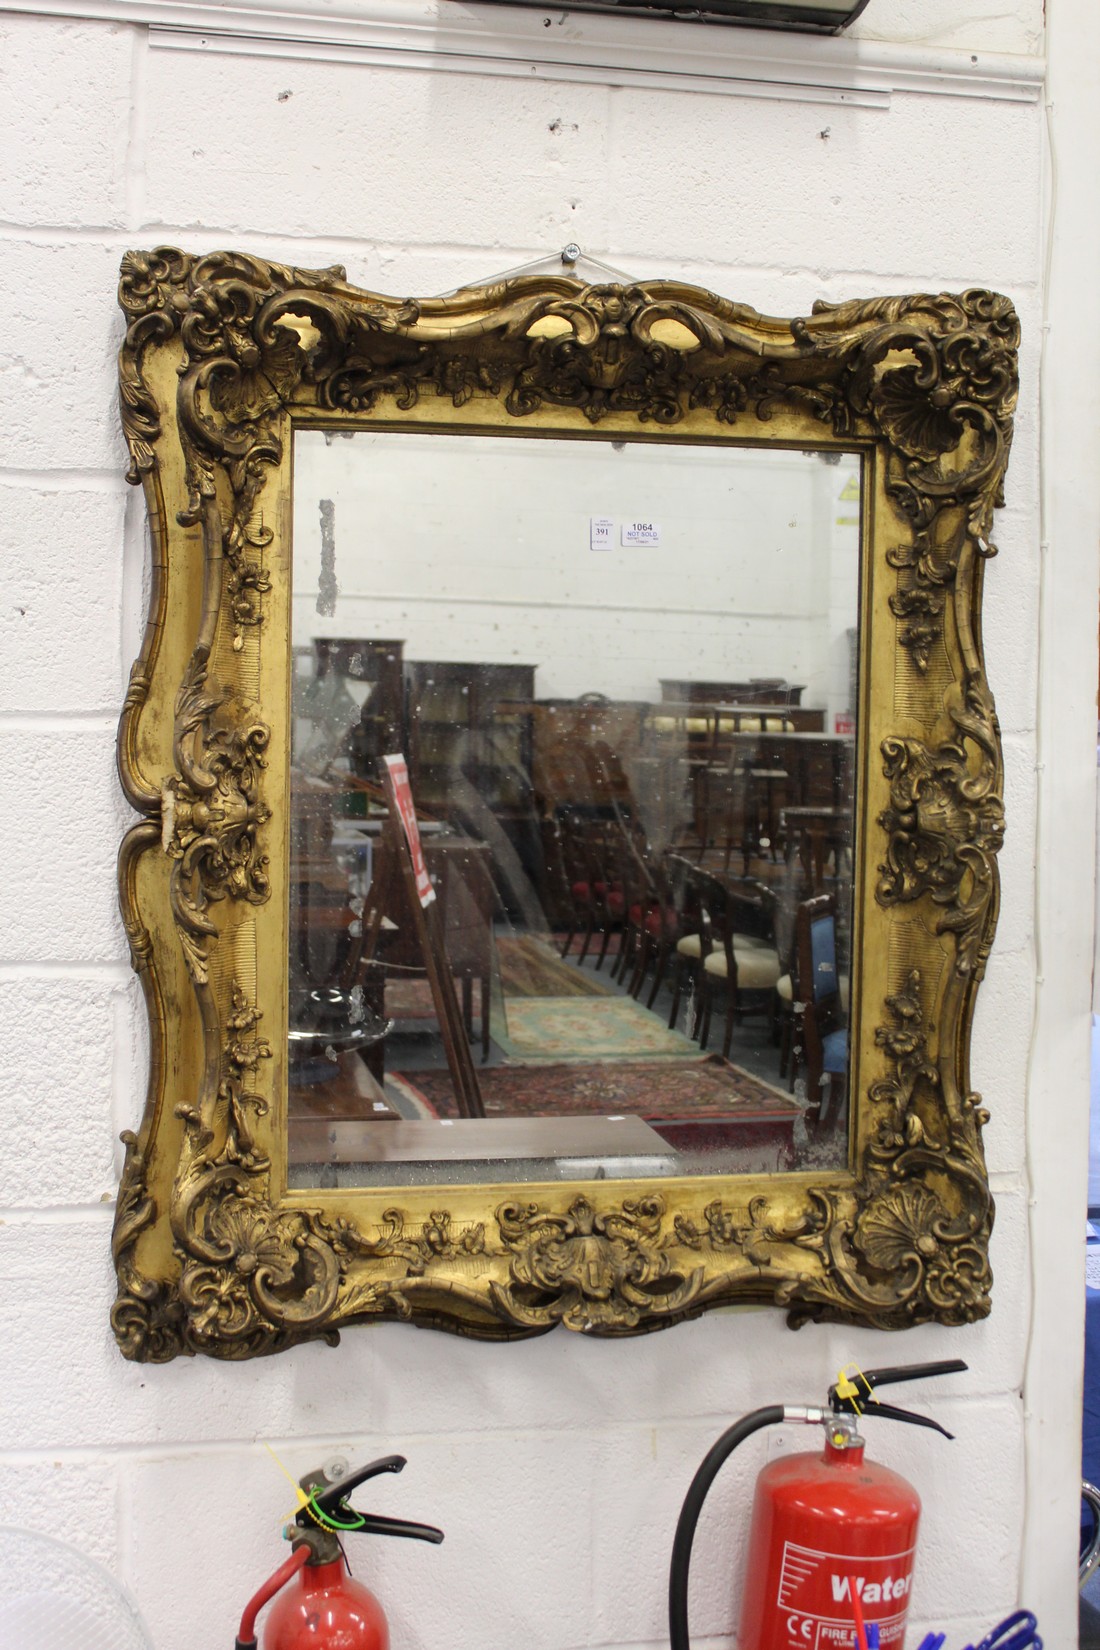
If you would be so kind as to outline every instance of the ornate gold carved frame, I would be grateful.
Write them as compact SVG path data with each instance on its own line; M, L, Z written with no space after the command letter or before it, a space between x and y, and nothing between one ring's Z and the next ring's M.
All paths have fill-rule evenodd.
M358 1322L400 1317L481 1337L512 1338L565 1326L602 1335L651 1331L731 1301L776 1301L795 1323L820 1316L890 1327L971 1321L989 1312L991 1204L980 1136L987 1115L968 1086L972 1007L995 925L1003 816L1001 747L979 639L981 576L1007 460L1016 392L1017 320L1008 301L983 291L816 306L810 317L784 322L675 281L589 288L569 278L528 277L424 302L400 302L353 289L340 269L306 272L231 253L202 257L161 249L125 256L119 294L128 327L119 362L131 481L143 483L151 522L153 577L148 625L120 723L119 767L126 796L141 815L120 850L121 903L152 1026L152 1071L141 1129L129 1135L113 1239L119 1284L112 1324L125 1355L151 1361L196 1352L246 1358ZM850 1164L844 1171L779 1176L303 1194L286 1191L285 1113L288 620L292 429L378 423L526 429L856 449L863 454L864 553Z

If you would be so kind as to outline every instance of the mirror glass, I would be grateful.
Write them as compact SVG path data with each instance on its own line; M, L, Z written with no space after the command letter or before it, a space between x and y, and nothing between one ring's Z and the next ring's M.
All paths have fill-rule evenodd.
M635 439L384 429L350 433L299 429L294 438L290 940L288 1104L291 1185L370 1186L788 1171L846 1164L854 797L860 591L860 460L857 454ZM404 796L407 829L391 809Z

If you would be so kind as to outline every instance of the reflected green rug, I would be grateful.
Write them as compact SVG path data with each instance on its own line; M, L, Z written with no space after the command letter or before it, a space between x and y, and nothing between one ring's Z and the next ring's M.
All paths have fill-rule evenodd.
M495 1019L491 1034L509 1062L527 1064L543 1061L582 1061L597 1058L613 1060L699 1057L698 1045L680 1033L669 1030L658 1017L628 997L575 998L523 997L504 999L504 1025Z

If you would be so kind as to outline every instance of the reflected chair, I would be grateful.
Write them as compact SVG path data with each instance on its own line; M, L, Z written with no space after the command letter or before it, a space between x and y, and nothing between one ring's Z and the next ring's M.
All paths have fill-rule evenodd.
M689 1002L693 1002L692 1033L697 1028L700 1012L697 997L703 960L713 946L711 917L701 896L703 876L698 867L677 852L666 856L676 910L679 936L671 956L673 966L672 999L668 1024L670 1030L675 1028L686 983L690 990Z
M755 1008L774 1016L775 989L781 973L780 959L775 946L773 896L763 887L752 897L712 877L703 899L708 900L715 943L702 960L702 1012L697 1035L702 1049L707 1047L715 993L722 985L726 988L727 1002L722 1050L723 1057L729 1059L734 1025ZM750 923L764 931L753 932Z
M577 933L583 931L584 938L576 963L581 967L597 932L601 937L596 963L597 972L606 960L613 932L624 933L630 906L640 896L638 872L618 822L577 809L563 811L560 817L560 842L573 908L570 924L560 955L568 956Z
M693 982L699 994L692 1032L706 1048L716 993L724 984L728 994L723 1053L728 1059L734 1024L759 1003L771 1013L780 966L773 935L772 897L762 887L735 883L681 861L684 892L680 897L682 935L675 947L675 977L669 1027L674 1028L686 980Z
M819 1125L839 1118L844 1103L849 1057L849 1032L843 1004L837 958L836 907L834 895L820 895L800 903L796 915L797 996L794 1004L795 1034L794 1060L805 1067L807 1093L811 1109Z
M745 769L735 754L724 765L710 764L699 769L696 777L700 842L699 859L702 864L709 853L721 853L723 868L728 870L733 852L743 845L747 812L747 795L748 781Z
M584 817L575 809L560 809L555 822L555 846L568 903L568 916L565 936L561 951L562 958L568 957L577 933L583 933L583 941L577 961L579 967L586 957L597 922L597 911Z
M625 981L628 964L634 964L630 973L629 993L635 1000L639 997L651 962L654 966L654 978L647 1003L651 1008L662 982L673 946L680 932L676 895L661 859L654 856L646 843L639 841L638 848L642 886L638 897L630 900L627 912L627 926L619 978Z
M697 902L693 902L691 865L681 854L665 851L659 871L662 918L655 951L653 979L646 1002L647 1009L652 1010L671 963L675 958L678 981L682 966L679 948L681 937L698 938ZM674 1023L679 1004L678 986L670 1026Z
M607 861L606 822L595 819L580 809L564 809L559 816L559 840L572 906L570 921L561 952L563 959L569 955L576 935L583 932L581 948L576 960L578 966L583 965L596 932L601 933L602 943L597 966L601 966L606 954L611 927L621 922L622 883L615 879Z

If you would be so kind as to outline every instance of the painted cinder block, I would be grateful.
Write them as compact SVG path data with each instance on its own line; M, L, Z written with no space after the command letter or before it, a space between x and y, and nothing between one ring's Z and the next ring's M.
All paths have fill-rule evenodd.
M117 1459L66 1458L19 1456L13 1452L0 1455L0 1495L8 1512L3 1522L66 1543L100 1564L117 1577L119 1569L118 1517L119 1465ZM0 1552L5 1546L0 1534Z
M995 941L985 978L979 992L972 1029L970 1083L991 1115L984 1132L986 1159L991 1174L1018 1174L1024 1161L1024 1097L1027 1085L1034 1006L1034 957L1030 948L1007 953Z
M44 721L38 725L0 725L0 767L21 777L18 789L9 786L0 802L0 851L9 882L0 930L0 959L7 961L116 961L126 956L117 906L114 866L118 843L132 820L120 793L114 771L114 728L112 722L56 726Z
M123 1359L110 1332L109 1315L116 1288L110 1261L111 1208L106 1205L84 1213L4 1215L0 1230L0 1309L8 1326L0 1346L0 1436L22 1449L46 1453L58 1449L112 1453L121 1446L180 1447L217 1439L247 1441L274 1433L285 1437L302 1424L301 1389L308 1384L317 1394L344 1381L347 1371L324 1345L298 1349L291 1364L277 1358L236 1365L183 1357L166 1366L132 1364ZM172 1524L167 1514L161 1534L170 1545ZM361 1414L370 1412L370 1391L362 1392ZM318 1360L328 1353L330 1361L323 1371Z
M123 474L127 460L117 415L118 393L117 352L124 330L116 293L124 237L117 244L59 234L48 242L5 239L0 267L0 302L5 321L4 370L0 372L0 468L34 471L65 469Z
M951 1443L925 1431L881 1423L874 1434L873 1456L898 1471L918 1488L923 1510L912 1601L913 1613L933 1619L966 1614L978 1596L991 1601L991 1612L999 1601L1013 1599L1018 1582L1018 1558L1023 1525L1023 1499L1018 1489L1024 1480L1023 1403L1017 1394L972 1401L945 1398L929 1404L925 1411L955 1435ZM965 1530L965 1553L959 1535Z
M672 248L678 257L817 269L936 270L950 289L959 283L996 286L1030 280L1037 255L1037 215L1020 215L1018 200L1036 198L1040 112L1033 106L974 102L961 111L955 99L896 94L888 111L699 95L684 99L636 88L620 88L614 95L615 146L610 162L611 242L636 256ZM913 192L900 181L911 177L916 155L929 186L928 211L914 211ZM659 128L661 147L648 166L638 168L636 156ZM957 166L962 132L973 166Z
M147 163L147 210L153 220L206 225L224 235L242 227L283 235L318 234L490 247L528 243L554 251L571 238L585 239L606 221L608 88L592 85L530 83L517 79L429 73L350 62L319 63L152 51L148 63L148 95L159 116L150 129ZM219 109L217 140L195 133L195 99L210 101ZM305 188L287 191L284 168L270 165L271 155L291 153ZM226 152L236 155L233 167L223 165Z
M0 979L0 1108L5 1120L5 1150L0 1156L0 1207L53 1207L96 1202L113 1194L112 1118L114 999L121 987L115 979L103 976Z
M0 25L0 150L9 158L0 181L0 218L7 224L52 227L56 226L111 227L125 223L127 183L127 153L132 103L133 30L125 26L69 21L60 23L37 17L6 15Z
M1040 560L1035 512L1018 508L1014 502L994 520L994 539L998 552L985 568L982 627L987 676L992 690L1003 735L1033 735L1036 727L1039 647L1035 620L1039 606ZM1009 481L1014 481L1017 459L1015 453L1010 464Z
M105 1310L111 1297L109 1247L111 1208L103 1208L62 1219L6 1213L0 1228L0 1306L6 1327L0 1350L0 1435L12 1449L49 1451L96 1442L119 1441L127 1436L124 1398L101 1378L110 1333Z
M46 706L56 713L96 711L113 715L117 709L122 667L120 644L120 581L125 482L107 483L99 490L64 485L35 487L7 482L0 471L0 702L7 713L39 712Z
M1004 801L1006 824L1004 843L998 858L1002 887L1002 899L994 945L1005 955L1031 947L1034 930L1034 883L1035 873L1034 840L1037 800L1035 737L1010 735L1004 738Z

